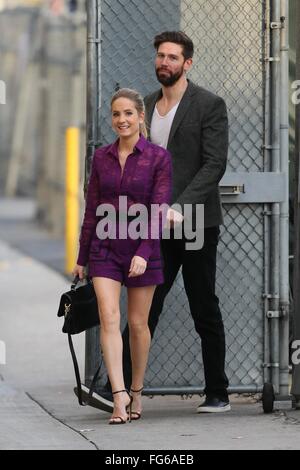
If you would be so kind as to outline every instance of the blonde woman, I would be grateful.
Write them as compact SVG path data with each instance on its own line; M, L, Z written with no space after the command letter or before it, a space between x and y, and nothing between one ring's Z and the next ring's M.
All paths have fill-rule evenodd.
M101 345L114 399L114 408L109 424L124 424L129 419L135 420L141 418L141 395L151 340L148 324L149 311L156 286L164 282L159 237L152 238L148 231L146 237L135 239L127 235L126 240L119 237L120 228L125 215L120 212L119 200L120 196L127 198L127 209L137 203L143 204L150 214L152 204L169 204L171 196L171 157L169 152L163 148L148 141L144 120L145 114L143 98L134 90L124 88L118 91L113 97L111 103L112 126L118 137L114 143L100 148L95 151L87 194L85 213L81 231L79 255L73 274L83 278L85 265L89 263L89 275L92 279L98 302L101 326L100 333ZM132 367L132 380L130 391L125 390L122 362L122 352L123 346L120 328L120 294L122 283L127 287L128 301L128 318ZM116 209L118 222L115 237L99 239L96 232L96 226L100 219L96 214L97 207L102 204L111 204ZM163 221L160 219L160 234Z

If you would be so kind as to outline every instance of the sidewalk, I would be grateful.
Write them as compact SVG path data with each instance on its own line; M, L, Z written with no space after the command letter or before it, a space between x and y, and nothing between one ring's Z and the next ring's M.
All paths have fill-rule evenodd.
M65 278L51 268L0 240L0 296L1 300L0 317L0 340L6 343L6 365L0 365L0 449L30 449L127 450L152 449L156 450L231 449L300 449L300 411L276 412L270 415L263 414L261 404L250 397L231 397L232 412L216 415L196 414L199 397L183 400L179 397L144 397L144 410L142 420L121 426L111 426L107 424L109 415L93 408L79 406L73 393L75 381L66 335L61 333L61 320L56 317L59 295L70 286ZM77 335L74 340L83 371L84 353L84 335Z

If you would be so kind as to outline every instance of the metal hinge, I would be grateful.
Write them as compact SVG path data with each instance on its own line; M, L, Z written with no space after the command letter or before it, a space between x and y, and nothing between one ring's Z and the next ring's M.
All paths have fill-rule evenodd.
M265 368L272 368L270 367L279 368L280 366L280 364L278 363L264 363L261 365Z
M90 43L101 43L102 41L102 39L98 38L88 37L87 42Z
M280 21L278 22L271 22L270 25L270 29L281 29L285 27L285 19L286 19L283 15L281 18L280 16Z
M280 148L280 146L276 145L277 146L271 145L263 145L261 146L262 150L266 149L267 150L279 150Z
M275 318L280 318L282 315L282 311L281 313L278 309L278 311L273 311L269 310L271 311L267 311L266 315L268 319Z
M270 24L270 29L281 29L285 27L285 16L281 16L280 19L280 21L271 21L270 23L265 23L265 26L267 29L268 25L269 24Z
M280 57L266 57L265 60L267 62L280 62Z
M282 22L271 22L270 25L270 29L280 29L284 27Z
M263 293L262 296L263 299L280 299L280 296L278 295L267 293Z
M270 216L272 215L272 211L268 210L265 210L261 212L262 216ZM267 297L267 294L263 294L263 298L264 296Z

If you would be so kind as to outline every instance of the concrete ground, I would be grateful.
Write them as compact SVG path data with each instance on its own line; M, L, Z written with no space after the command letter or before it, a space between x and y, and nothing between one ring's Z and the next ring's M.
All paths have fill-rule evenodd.
M31 246L31 256L28 250L22 248L22 242L15 232L20 225L7 213L8 201L0 201L0 345L6 346L6 364L2 364L4 357L0 355L0 450L38 449L111 450L148 450L257 449L300 449L300 411L291 410L279 411L266 415L256 397L231 396L232 411L224 414L212 415L195 413L200 398L196 396L184 400L179 397L144 397L144 410L142 420L121 426L111 426L107 424L110 415L90 407L80 407L73 392L75 381L72 363L66 337L61 331L62 321L56 317L59 297L69 286L67 279L45 260L51 256L50 250L36 256L28 234L24 229L24 224L30 227L29 221L22 220L24 243ZM83 371L84 358L84 334L73 337ZM13 236L7 236L14 224ZM10 201L11 207L18 202Z

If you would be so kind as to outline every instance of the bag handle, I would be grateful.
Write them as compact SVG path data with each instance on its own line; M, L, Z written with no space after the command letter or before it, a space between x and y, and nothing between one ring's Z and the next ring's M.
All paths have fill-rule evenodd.
M79 368L77 359L71 335L68 332L68 338L69 346L73 362L76 380L77 386L77 393L78 401L81 406L88 406L92 397L101 368L103 359L101 358L100 364L92 380L87 400L83 401L82 395L81 380Z
M77 275L73 280L71 286L71 290L75 290L75 289L77 285L80 280L79 276ZM92 282L90 277L88 276L85 277L85 278L88 283L91 282Z
M71 286L71 290L74 290L80 279L78 275L73 279Z

